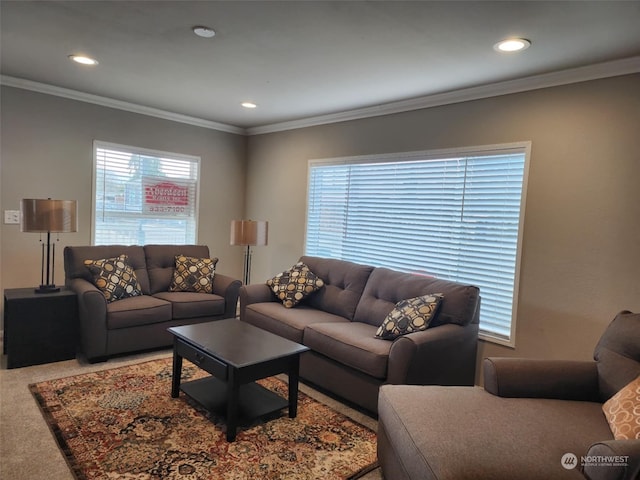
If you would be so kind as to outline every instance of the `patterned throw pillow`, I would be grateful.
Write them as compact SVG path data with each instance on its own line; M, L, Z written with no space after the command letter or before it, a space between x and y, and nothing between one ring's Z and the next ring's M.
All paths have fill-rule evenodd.
M175 268L173 277L168 291L176 292L177 291L186 292L213 293L213 282L215 271L215 267L218 259L190 257L178 254L175 258Z
M300 261L290 269L279 274L266 282L286 308L291 308L297 305L301 301L312 293L318 290L324 286L323 280L310 271L309 267Z
M376 332L375 336L382 339L392 340L402 335L413 332L426 330L434 317L443 298L443 294L430 294L409 299L405 299L398 302L393 309L387 316Z
M89 269L93 276L94 282L97 288L101 290L108 302L113 302L124 298L142 295L142 291L133 268L128 263L128 255L121 255L113 258L94 260L86 260L82 263Z
M635 380L631 382L619 391L601 406L616 440L621 440L640 439L640 375Z

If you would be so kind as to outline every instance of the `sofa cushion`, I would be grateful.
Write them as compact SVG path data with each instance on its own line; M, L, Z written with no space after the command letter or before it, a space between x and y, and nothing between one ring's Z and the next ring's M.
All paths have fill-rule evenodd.
M242 320L261 328L298 343L303 343L303 334L306 327L316 323L350 323L348 319L303 305L298 306L294 309L288 309L278 302L265 302L259 303L251 304L246 307Z
M107 305L107 329L110 330L163 322L168 321L172 319L172 308L170 303L161 299L146 295L127 298L111 303Z
M392 342L385 341L374 337L376 327L358 322L349 322L347 323L315 323L310 325L305 329L303 337L303 344L315 351L341 363L379 379L385 379L387 374L387 365Z
M177 255L175 258L175 268L169 288L169 292L185 292L212 293L213 289L213 281L217 259L190 257L183 255Z
M602 408L616 440L623 440L640 439L640 375L618 392L606 402L603 404Z
M127 255L121 255L117 257L94 260L89 259L84 261L84 264L92 274L95 286L102 292L109 303L114 302L129 297L139 296L142 295L141 287L137 279L135 272L129 263Z
M604 332L595 348L594 358L597 362L601 399L603 403L634 379L640 375L640 313L632 313L628 311L621 311L613 320Z
M121 255L127 255L129 264L132 266L141 287L142 293L146 295L150 293L149 279L147 271L147 266L144 251L142 246L108 245L110 246L65 246L64 254L65 281L76 278L82 278L93 283L93 278L92 273L88 270L84 264L85 260L90 259L94 260L117 257Z
M171 303L173 319L181 319L220 315L225 313L225 299L219 295L193 292L159 292L153 295L153 296Z
M438 308L443 298L441 294L430 294L399 301L394 308L387 316L376 332L376 337L391 340L408 333L426 330L437 313Z
M341 260L307 256L303 256L299 260L304 263L318 276L324 281L325 287L307 299L306 303L315 308L352 320L354 316L359 301L373 267Z
M385 478L392 473L385 470L387 457L396 457L405 470L404 475L398 478L451 480L496 479L522 480L573 479L582 478L579 469L567 470L561 464L562 455L572 453L580 459L594 442L613 438L601 410L601 404L593 402L522 398L505 398L492 395L478 387L454 387L399 385L383 385L380 390L378 409L380 438L379 443L379 456Z
M435 293L441 293L444 298L439 308L437 316L430 322L432 327L449 323L458 324L464 326L471 322L478 323L479 298L479 288L419 275L399 272L385 268L376 268L370 276L358 305L355 315L353 320L377 326L380 326L386 317L393 309L396 303L404 299Z
M313 273L308 266L301 262L299 262L290 269L280 273L266 282L276 296L286 308L293 308L304 299L324 286L323 280Z
M202 245L145 245L143 250L148 271L149 285L149 290L151 294L168 291L173 275L175 268L175 257L178 255L200 258L210 258L208 246Z

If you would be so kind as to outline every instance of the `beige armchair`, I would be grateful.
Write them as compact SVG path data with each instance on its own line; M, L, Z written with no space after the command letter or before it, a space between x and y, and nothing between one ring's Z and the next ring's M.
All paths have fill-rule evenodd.
M385 479L491 480L608 479L635 480L640 478L640 440L616 440L602 409L603 403L640 375L640 315L621 311L607 328L595 349L594 361L565 361L504 358L487 358L484 362L485 387L454 387L389 385L381 387L379 403L378 455Z

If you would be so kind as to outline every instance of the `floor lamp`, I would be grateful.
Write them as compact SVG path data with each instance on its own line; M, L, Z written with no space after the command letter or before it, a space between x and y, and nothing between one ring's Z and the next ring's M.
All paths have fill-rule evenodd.
M51 244L51 233L77 232L77 202L73 200L29 199L22 199L21 204L21 232L47 233L46 246L42 242L41 275L41 286L35 289L35 293L49 293L56 292L61 289L55 286L54 281L55 255L55 244ZM46 263L45 260L45 249L46 251Z
M268 244L268 221L239 220L232 220L231 225L230 245L245 246L243 283L247 286L250 282L251 260L252 253L251 246L264 246Z

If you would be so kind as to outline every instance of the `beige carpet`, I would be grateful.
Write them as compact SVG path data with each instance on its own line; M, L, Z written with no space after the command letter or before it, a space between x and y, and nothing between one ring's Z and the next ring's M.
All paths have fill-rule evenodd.
M40 479L73 480L72 475L28 388L31 383L117 367L153 359L172 356L170 350L154 353L111 359L105 363L91 365L75 360L8 370L4 365L0 371L0 478L16 480L36 480ZM377 422L368 416L347 407L301 383L300 390L351 417L358 422L375 430ZM382 477L378 469L362 477L366 480L380 480Z

